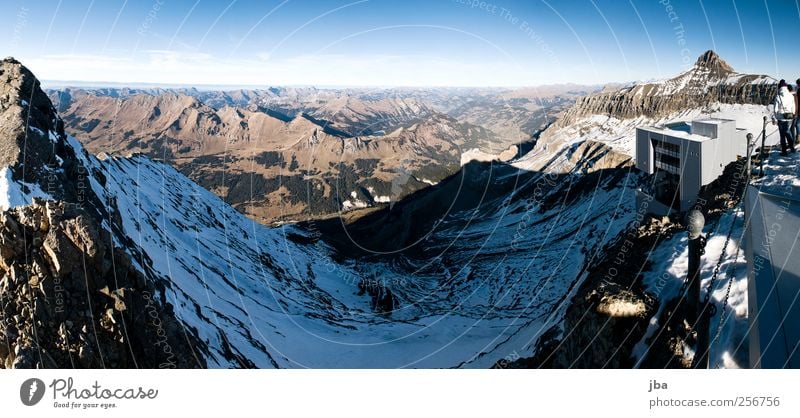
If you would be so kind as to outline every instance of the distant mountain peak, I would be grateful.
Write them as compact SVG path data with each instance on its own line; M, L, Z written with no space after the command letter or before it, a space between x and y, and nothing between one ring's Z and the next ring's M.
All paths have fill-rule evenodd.
M733 73L736 71L713 50L708 50L699 56L696 62L696 66L706 68L717 74L726 74Z
M699 56L694 66L674 77L662 80L637 83L614 90L607 89L601 92L577 99L575 105L566 111L562 115L541 137L547 138L559 130L574 124L580 119L593 115L607 115L622 119L633 119L642 116L658 118L692 109L703 108L716 103L765 105L774 97L776 80L768 75L738 73L713 50L708 50Z

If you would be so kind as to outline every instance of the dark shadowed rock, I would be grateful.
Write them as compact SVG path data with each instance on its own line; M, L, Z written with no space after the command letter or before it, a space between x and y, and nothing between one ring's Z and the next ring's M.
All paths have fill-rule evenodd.
M48 200L33 198L30 203L0 213L0 368L35 368L110 367L114 368L205 367L205 361L194 354L195 339L175 317L172 308L139 269L130 262L130 255L140 250L123 236L103 226L113 224L107 210L113 202L102 203L90 185L90 181L103 183L102 175L88 172L67 140L61 120L33 74L15 59L0 60L0 166L11 169L11 180L26 194L37 187Z

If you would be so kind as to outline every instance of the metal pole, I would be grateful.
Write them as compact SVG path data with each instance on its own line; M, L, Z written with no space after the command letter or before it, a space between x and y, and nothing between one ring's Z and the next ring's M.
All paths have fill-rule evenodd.
M767 120L767 116L763 116L763 124L761 136L761 146L759 151L760 159L759 165L760 163L759 177L763 177L764 150L765 144L766 132Z
M695 353L704 353L707 347L703 347L703 341L708 345L708 329L705 330L706 338L703 340L703 334L701 327L697 327L700 323L701 302L700 297L700 259L703 254L703 248L705 244L703 236L703 229L706 221L703 213L696 209L689 212L686 218L686 228L689 232L689 275L687 278L689 285L686 304L686 319L693 329L697 330L697 346Z
M751 174L751 161L753 141L753 136L751 132L746 135L747 146L746 151L746 180L749 185L749 181Z

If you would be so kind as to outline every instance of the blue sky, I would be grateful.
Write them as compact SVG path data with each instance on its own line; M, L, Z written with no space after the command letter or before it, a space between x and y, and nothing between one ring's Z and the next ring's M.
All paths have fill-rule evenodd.
M587 84L669 77L690 66L703 51L713 48L739 71L763 73L793 80L800 77L800 50L794 42L800 37L800 7L797 0L774 1L742 0L531 0L519 1L497 0L263 0L4 0L0 6L0 55L12 55L25 62L41 79L194 85L443 86L527 86L567 82Z

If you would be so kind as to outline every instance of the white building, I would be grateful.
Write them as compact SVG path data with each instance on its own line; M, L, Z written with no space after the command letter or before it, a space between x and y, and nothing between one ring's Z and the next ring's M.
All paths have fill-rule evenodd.
M639 190L639 201L646 199L650 201L647 207L651 213L667 214L674 210L684 212L693 206L701 188L717 179L722 173L726 165L736 160L738 155L743 155L746 151L746 130L737 129L735 121L724 119L700 119L690 123L680 122L661 127L645 127L637 128L635 153L636 167L647 174L653 174L651 183Z

